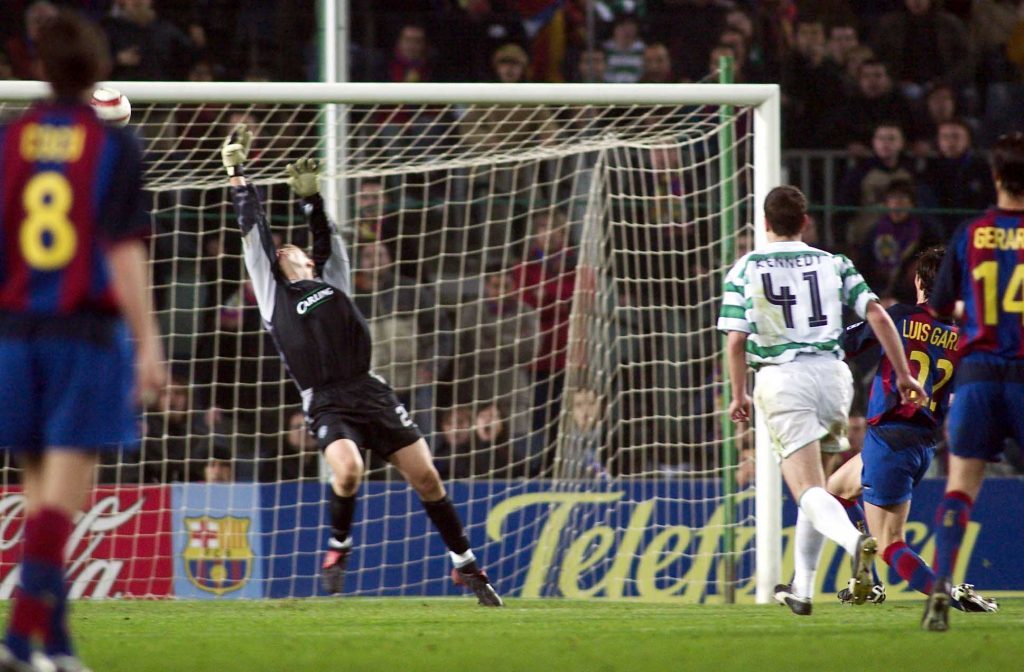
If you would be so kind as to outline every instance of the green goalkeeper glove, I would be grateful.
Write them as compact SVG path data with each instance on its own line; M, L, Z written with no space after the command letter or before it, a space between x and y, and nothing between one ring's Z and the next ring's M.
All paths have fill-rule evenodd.
M243 124L237 124L227 138L221 150L222 162L229 176L242 176L242 165L247 159L253 140L253 133Z
M289 176L288 183L295 194L304 199L319 193L319 178L321 170L321 165L316 159L302 159L287 166L286 170Z

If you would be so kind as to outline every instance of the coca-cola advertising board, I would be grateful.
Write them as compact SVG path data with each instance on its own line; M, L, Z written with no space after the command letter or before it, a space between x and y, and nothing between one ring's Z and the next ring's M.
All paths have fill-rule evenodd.
M95 490L83 512L77 517L67 547L69 591L71 597L159 597L172 595L173 574L171 535L171 488L167 486L101 486ZM10 599L18 580L17 561L20 554L25 518L25 502L20 487L0 488L0 599Z

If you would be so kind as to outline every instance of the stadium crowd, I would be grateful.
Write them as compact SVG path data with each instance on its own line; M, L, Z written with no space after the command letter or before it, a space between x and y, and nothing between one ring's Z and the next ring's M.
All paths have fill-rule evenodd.
M839 168L833 185L817 174L809 183L812 200L835 194L829 210L818 212L820 239L831 248L847 252L884 300L912 302L915 252L948 239L959 220L992 204L994 190L984 148L1024 118L1024 1L1007 0L595 0L589 12L586 0L352 0L349 78L355 81L674 83L717 80L719 56L732 56L736 82L778 82L783 92L783 145L793 157L809 150L831 150ZM501 266L484 257L476 270L486 280L454 302L423 287L438 272L422 262L442 245L431 236L439 214L426 205L414 218L402 215L406 194L385 181L365 180L353 186L356 229L355 290L358 306L371 319L375 342L388 342L373 366L385 373L432 444L444 477L552 474L550 453L563 391L570 304L576 282L576 213L554 207L525 217L513 194L496 204L526 244L518 263ZM173 385L146 418L146 434L163 454L143 453L138 465L109 465L104 477L143 481L317 478L316 443L302 431L297 393L287 384L260 324L251 287L221 254L222 239L197 225L195 232L156 239L156 285L168 288L171 257L190 253L201 261L193 279L207 289L197 308L197 335L174 364ZM292 0L8 0L0 4L0 79L39 79L34 41L40 24L60 6L75 6L100 21L109 39L117 80L287 81L319 79L315 3ZM685 324L712 324L712 314L645 325L628 310L688 296L686 275L712 260L689 256L693 239L673 233L653 243L679 259L641 295L622 299L622 330L663 334ZM590 475L605 469L592 456L620 440L599 427L629 425L630 414L590 388L567 396L566 450L576 450ZM710 412L716 400L700 392L681 401L695 420L667 435L654 425L629 430L653 444L713 442L717 429ZM700 471L715 459L696 448L682 466L656 454L640 463L621 461L615 472L646 471L663 467ZM646 378L644 363L686 355L651 339L621 358L641 361L638 388L664 385ZM498 134L503 123L522 127L523 118L477 119L470 114L437 122L461 126L467 138L485 121ZM539 177L508 172L466 178L506 190ZM664 198L670 219L688 184L667 182L649 187ZM531 118L538 140L558 133L562 119ZM668 175L676 154L652 152L641 160ZM622 236L626 268L651 251ZM648 395L637 402L646 417L673 413ZM684 388L712 389L706 373L686 370ZM475 245L486 246L493 232L474 229ZM597 423L601 413L615 413L621 423ZM673 314L694 309L682 301ZM863 384L871 372L854 371ZM169 290L157 297L167 307Z

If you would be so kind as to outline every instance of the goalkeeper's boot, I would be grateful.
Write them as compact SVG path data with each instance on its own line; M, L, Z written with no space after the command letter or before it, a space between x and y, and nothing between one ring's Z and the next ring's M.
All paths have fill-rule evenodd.
M852 579L850 585L852 604L860 605L867 601L873 590L874 584L871 571L877 551L877 540L873 537L866 535L861 535L857 543L855 552L852 558Z
M344 586L344 575L348 559L351 553L351 547L342 549L327 549L322 564L321 573L322 583L324 591L331 595L341 594Z
M491 584L485 572L481 570L466 572L456 568L452 568L451 577L456 585L466 587L476 595L479 605L491 607L503 607L504 603Z
M19 658L5 645L0 642L0 672L38 672L38 668L28 661Z
M922 628L929 631L948 631L948 619L952 588L948 579L944 578L936 581L928 598L921 624Z
M885 584L877 583L872 588L871 592L868 596L866 601L875 604L882 604L886 599ZM853 605L853 596L851 588L849 586L837 592L837 597L842 605Z
M774 598L781 606L788 606L795 615L802 616L807 616L811 615L812 609L812 602L811 598L801 598L794 594L790 585L782 584L775 585Z
M57 672L91 672L90 668L86 667L77 657L68 655L56 655L49 658L52 668Z
M953 587L951 593L951 598L956 601L965 612L983 612L992 613L997 612L999 608L996 600L984 597L975 591L973 584L962 583Z

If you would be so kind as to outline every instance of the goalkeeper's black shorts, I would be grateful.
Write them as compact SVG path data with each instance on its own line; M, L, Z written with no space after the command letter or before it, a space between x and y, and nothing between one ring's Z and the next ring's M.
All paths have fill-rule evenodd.
M384 459L398 450L414 443L423 437L404 406L389 385L381 378L373 374L366 374L360 378L314 390L307 412L307 421L322 450L338 439L350 439L360 448L371 450Z

